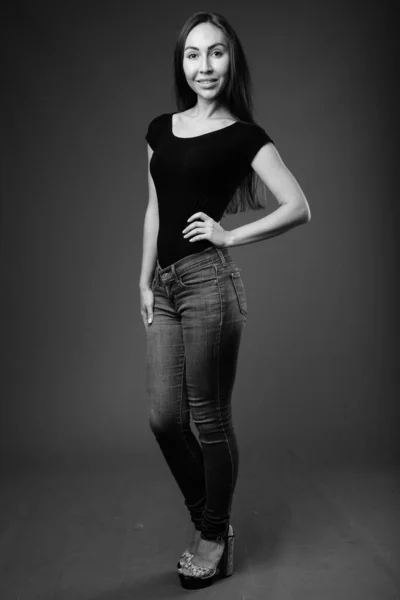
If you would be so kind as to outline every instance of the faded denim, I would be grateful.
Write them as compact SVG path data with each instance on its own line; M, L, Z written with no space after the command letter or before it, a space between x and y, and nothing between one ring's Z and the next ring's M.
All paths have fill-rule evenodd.
M204 540L220 540L228 531L232 500L238 473L239 454L237 441L232 421L231 399L236 375L240 342L247 317L246 295L239 269L232 259L227 248L212 246L202 251L185 257L163 269L157 261L152 287L154 294L154 308L153 323L146 326L147 356L147 388L149 403L149 424L169 467L182 493L192 521ZM190 427L191 416L198 432L200 445Z

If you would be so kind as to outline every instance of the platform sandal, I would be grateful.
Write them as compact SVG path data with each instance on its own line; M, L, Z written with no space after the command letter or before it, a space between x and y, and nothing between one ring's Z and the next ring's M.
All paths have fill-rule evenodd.
M233 563L234 541L235 535L232 526L229 526L228 534L221 539L225 541L224 550L216 566L210 568L197 566L192 563L192 558L188 559L186 566L178 568L178 573L182 587L186 589L197 589L210 586L216 579L230 577L233 573ZM229 534L230 529L233 533Z
M177 564L178 569L179 568L187 566L187 565L191 560L194 556L194 554L190 553L188 549L186 549L182 554Z

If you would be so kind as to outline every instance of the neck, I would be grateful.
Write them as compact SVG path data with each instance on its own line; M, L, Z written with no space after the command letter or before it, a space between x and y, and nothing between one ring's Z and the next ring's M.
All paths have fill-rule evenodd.
M197 104L192 108L192 114L191 116L199 120L212 119L223 118L226 116L223 114L224 108L217 100L208 101L203 98L198 96Z

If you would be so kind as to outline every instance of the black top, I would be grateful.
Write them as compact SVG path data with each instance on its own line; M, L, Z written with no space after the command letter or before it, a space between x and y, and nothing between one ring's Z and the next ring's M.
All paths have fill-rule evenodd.
M242 180L251 170L251 163L261 147L268 143L274 143L262 127L248 122L238 121L221 129L193 137L185 138L174 136L172 129L172 113L164 113L151 120L145 138L154 152L150 162L150 171L156 188L159 212L159 229L157 243L158 261L163 269L187 255L202 251L213 244L208 240L200 240L192 242L183 237L182 230L188 225L187 220L192 214L201 211L219 222L234 193Z

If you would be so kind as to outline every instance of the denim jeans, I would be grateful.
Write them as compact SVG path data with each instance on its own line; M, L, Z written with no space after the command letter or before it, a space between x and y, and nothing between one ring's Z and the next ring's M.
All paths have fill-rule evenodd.
M147 358L147 390L149 402L149 424L169 467L182 493L192 521L204 540L220 540L228 531L232 500L238 473L239 452L232 421L231 399L236 374L240 342L247 317L246 295L240 272L226 248L211 246L203 251L187 256L162 269L157 261L152 287L154 298L153 323L146 326ZM198 432L199 444L190 427L191 417Z

